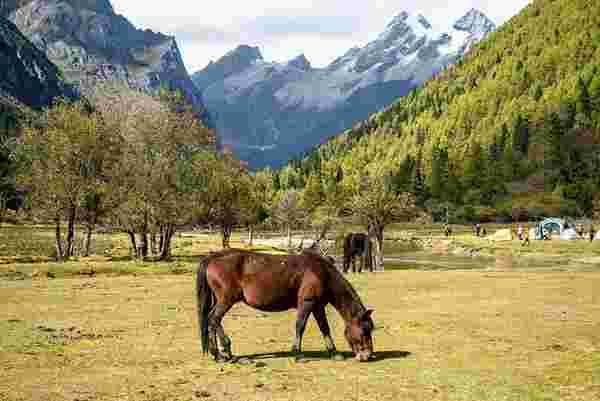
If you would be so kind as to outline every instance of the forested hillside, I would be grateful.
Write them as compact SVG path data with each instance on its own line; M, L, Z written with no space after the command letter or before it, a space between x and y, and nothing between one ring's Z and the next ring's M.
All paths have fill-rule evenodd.
M550 214L589 216L600 187L600 3L594 0L536 0L470 51L461 62L445 70L406 97L291 163L279 172L278 181L292 187L303 187L311 175L319 177L324 169L335 172L339 165L346 176L365 174L385 170L395 191L410 190L434 212L449 209L457 218L470 219L502 217L532 218Z

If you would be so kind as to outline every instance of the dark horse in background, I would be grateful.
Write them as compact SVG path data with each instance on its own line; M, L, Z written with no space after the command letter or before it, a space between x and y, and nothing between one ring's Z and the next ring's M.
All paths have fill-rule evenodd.
M361 273L363 268L367 269L371 272L373 272L373 264L372 243L367 235L363 233L350 233L344 238L343 251L344 249L343 264L343 270L346 274L352 264L352 272L356 272L356 257L360 258L360 264L359 262L358 272Z
M302 359L301 344L307 320L312 312L324 338L326 347L332 357L336 351L325 312L326 305L332 304L345 321L345 336L357 359L365 362L373 356L373 347L371 333L374 327L371 317L372 310L366 309L352 286L329 260L313 253L305 253L298 255L272 255L233 249L207 255L201 262L197 274L197 294L199 327L203 353L210 352L218 362L226 361L232 358L231 341L224 331L221 320L234 304L241 302L261 311L283 311L294 308L298 310L292 352L296 354L296 360ZM222 353L217 345L217 335L222 348Z

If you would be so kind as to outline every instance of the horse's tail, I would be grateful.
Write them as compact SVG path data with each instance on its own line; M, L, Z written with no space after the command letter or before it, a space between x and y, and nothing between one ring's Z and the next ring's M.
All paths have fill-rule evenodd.
M208 353L209 343L209 314L215 304L215 298L213 292L208 283L207 276L207 271L209 260L208 256L201 260L197 273L196 283L197 297L197 307L199 330L199 335L201 340L202 348L204 354Z

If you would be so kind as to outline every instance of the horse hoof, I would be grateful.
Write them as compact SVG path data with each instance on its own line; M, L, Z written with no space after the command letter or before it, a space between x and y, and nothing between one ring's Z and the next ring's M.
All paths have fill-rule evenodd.
M226 356L228 355L221 354L215 357L215 361L218 363L222 363L230 361L233 358Z
M298 363L303 363L307 362L307 360L303 354L298 354L300 355L295 356L295 362Z

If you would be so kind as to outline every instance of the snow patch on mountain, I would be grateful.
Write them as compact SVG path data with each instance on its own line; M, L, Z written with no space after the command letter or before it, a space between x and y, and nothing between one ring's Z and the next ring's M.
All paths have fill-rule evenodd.
M217 119L217 132L240 149L271 149L281 141L288 141L288 149L297 142L300 148L308 138L321 140L335 133L335 129L341 130L372 112L384 107L396 97L404 95L408 89L426 81L442 69L455 62L487 34L495 29L494 25L482 12L471 10L444 31L437 31L422 14L411 15L404 11L395 16L375 39L363 47L353 47L324 68L313 68L303 54L285 63L266 62L258 49L242 45L229 53L192 77L203 90L204 100ZM269 156L265 154L264 164L269 164ZM273 150L282 153L281 148ZM337 118L339 122L331 122Z

